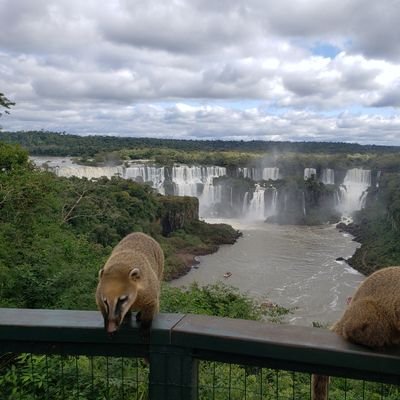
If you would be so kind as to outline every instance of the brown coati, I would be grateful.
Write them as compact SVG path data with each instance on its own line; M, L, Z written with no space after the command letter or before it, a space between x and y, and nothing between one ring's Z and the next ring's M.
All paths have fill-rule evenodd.
M392 267L384 268L374 273L364 280L356 291L342 317L332 326L331 330L350 342L363 345L372 348L381 348L393 345L400 344L400 267ZM328 392L329 376L313 375L312 380L312 384L313 400L326 400Z
M142 333L148 333L154 316L159 310L160 285L162 278L164 266L164 255L160 246L152 237L139 232L128 234L117 244L104 266L99 272L99 281L96 292L96 302L104 318L105 328L109 334L115 333L119 328L126 314L132 310L137 312L136 319L141 322Z

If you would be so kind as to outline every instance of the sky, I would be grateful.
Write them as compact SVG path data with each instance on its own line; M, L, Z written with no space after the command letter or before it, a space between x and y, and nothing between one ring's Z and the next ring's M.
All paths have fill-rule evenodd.
M0 120L3 130L50 130L82 135L95 134L125 136L194 139L357 142L362 144L400 145L400 0L106 0L0 0L0 91L17 104L8 115L3 115Z

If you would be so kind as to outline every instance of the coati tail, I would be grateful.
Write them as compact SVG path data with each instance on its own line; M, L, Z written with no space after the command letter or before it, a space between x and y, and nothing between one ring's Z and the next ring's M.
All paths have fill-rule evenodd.
M319 375L313 374L312 377L312 400L328 400L328 392L329 376Z

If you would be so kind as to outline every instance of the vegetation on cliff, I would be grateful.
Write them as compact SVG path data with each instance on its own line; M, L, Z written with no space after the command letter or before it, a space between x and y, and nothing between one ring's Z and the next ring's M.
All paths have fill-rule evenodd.
M388 266L400 265L400 174L398 173L386 173L381 176L378 185L369 189L365 208L360 211L355 215L353 223L347 226L342 224L338 227L349 232L355 236L355 240L363 244L348 261L350 265L364 274L368 275L381 268Z

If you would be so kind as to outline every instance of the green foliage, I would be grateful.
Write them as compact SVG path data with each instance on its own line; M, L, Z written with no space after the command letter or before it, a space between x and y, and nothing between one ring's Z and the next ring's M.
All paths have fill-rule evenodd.
M0 142L0 171L6 171L14 168L21 167L26 167L28 162L28 155L27 151L23 150L19 145L11 145Z
M262 307L257 301L242 293L237 289L222 283L203 286L194 283L184 290L163 284L161 300L161 312L186 313L210 315L251 320L259 320L266 319L273 322L281 322L286 315L290 313L290 310L283 307Z

